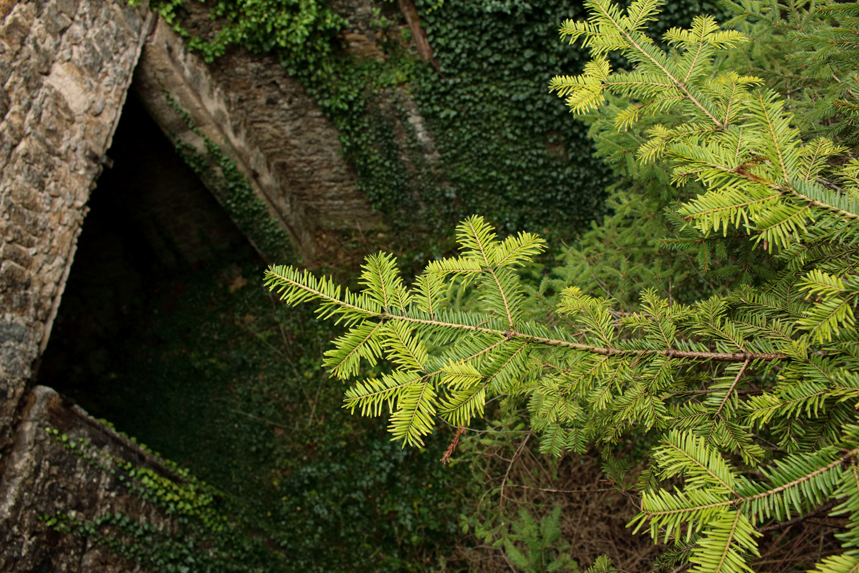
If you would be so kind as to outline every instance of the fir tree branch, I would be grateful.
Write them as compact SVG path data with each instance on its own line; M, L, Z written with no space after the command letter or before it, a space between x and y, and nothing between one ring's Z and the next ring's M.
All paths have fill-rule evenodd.
M364 315L367 319L376 318L383 320L400 320L411 323L437 327L499 335L507 339L517 339L549 346L566 347L602 355L661 355L670 358L682 358L734 362L744 362L748 360L763 360L768 361L789 359L784 353L730 353L687 351L670 348L661 350L639 350L602 347L520 333L513 329L502 330L456 323L398 315L387 312L374 312L347 302L292 279L286 274L275 272L273 266L265 273L279 282L304 291L330 304L340 306Z
M626 38L627 42L668 77L677 88L683 92L687 99L697 107L720 128L724 129L728 126L719 121L698 99L693 96L684 83L680 81L664 66L649 53L637 42L633 38L625 28L617 22L605 8L598 2L596 1L591 4L601 13L601 15L611 22L619 33Z
M779 137L776 131L769 109L769 103L763 93L757 93L755 97L763 113L761 114L764 119L769 133L770 139L769 143L773 145L776 151L781 169L785 182L790 181L790 177L785 160L781 145L779 143Z
M344 366L348 364L348 360L359 352L364 343L370 341L377 332L383 325L383 321L375 324L374 328L356 345L345 355L340 359L338 364L331 369L336 375L343 370Z
M435 320L422 319L411 316L404 317L387 313L379 313L373 316L386 320L402 320L413 323L431 326L499 335L511 340L516 339L548 346L563 347L590 352L595 354L613 356L627 355L632 356L646 356L659 355L671 358L685 358L697 360L708 360L730 362L740 362L760 360L768 361L792 359L787 354L775 352L767 353L744 352L740 353L727 353L679 350L674 348L653 350L623 349L611 347L602 347L543 337L521 333L513 329L503 330Z
M809 205L823 209L835 215L849 219L859 220L859 214L838 207L813 198L796 189L795 186L776 183L753 174L739 167L734 169L730 169L713 163L711 167L737 176L750 182L763 185L779 192L780 195L800 199ZM773 197L769 196L761 199L750 200L744 203L732 205L731 209L746 207L766 202ZM720 209L713 209L708 211L698 211L692 216L707 215Z
M685 459L689 463L694 466L700 471L704 472L728 491L733 494L737 495L736 491L732 486L727 483L707 466L699 460L690 455L687 451L672 442L669 442L668 447L678 455Z
M737 511L727 539L724 543L724 548L719 563L713 571L717 573L722 573L725 562L732 548L732 544L734 540L739 522L743 514Z
M705 504L666 510L656 511L641 510L642 516L649 518L689 514L699 514L705 511L722 507L741 507L752 502L776 496L795 488L855 458L859 452L859 447L847 452L842 456L829 463L790 482L754 495Z
M793 196L806 202L810 205L823 209L835 215L849 219L859 220L859 214L839 208L835 206L812 198L800 192L792 186L774 186L777 188L785 195Z
M788 490L796 487L814 478L835 468L856 457L859 452L859 448L851 450L841 457L818 469L802 476L793 481L773 489L762 492L753 496L741 498L737 500L732 501L730 505L739 505L766 498L778 495Z
M492 264L486 251L486 247L480 239L480 233L475 227L473 219L468 219L466 223L474 235L476 244L486 266L486 271L490 273L496 284L499 293L503 301L504 306L508 323L512 327L514 323L510 307L505 290L502 286L495 270L497 266Z

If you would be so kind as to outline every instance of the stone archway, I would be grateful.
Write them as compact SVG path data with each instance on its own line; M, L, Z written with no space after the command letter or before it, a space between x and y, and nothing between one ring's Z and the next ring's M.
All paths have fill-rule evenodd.
M305 259L313 258L312 228L344 226L377 218L355 185L355 176L340 156L336 129L318 112L308 95L278 66L251 62L245 70L253 78L247 86L235 74L237 67L220 74L186 51L179 38L149 12L147 2L132 7L126 0L14 0L0 3L0 140L0 437L0 568L5 571L129 571L137 569L80 540L57 538L39 517L58 510L91 517L112 507L105 500L124 496L105 469L89 465L49 436L58 432L92 444L107 456L150 467L169 479L178 479L160 461L45 387L31 387L34 366L46 347L71 268L92 191L101 172L111 161L107 154L134 77L134 89L163 132L208 163L200 178L222 205L229 201L217 184L227 162L246 180L250 194ZM166 525L170 520L142 500L126 498L122 506ZM225 209L263 256L275 261L279 254L265 251L253 228ZM295 130L284 137L282 129L300 124L313 127L302 131L317 143L308 145ZM280 104L279 124L265 116ZM281 138L294 136L292 157Z

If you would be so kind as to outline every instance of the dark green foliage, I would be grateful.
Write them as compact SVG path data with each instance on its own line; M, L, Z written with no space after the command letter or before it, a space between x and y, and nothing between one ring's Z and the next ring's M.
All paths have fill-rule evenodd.
M543 88L556 69L580 69L580 52L568 50L557 40L555 30L564 14L573 15L580 10L574 2L555 1L532 3L446 2L442 8L422 15L429 41L439 59L443 79L430 68L421 68L412 89L435 140L445 169L447 202L439 202L454 216L479 212L507 230L525 229L535 231L549 228L559 231L578 228L601 210L603 190L610 180L608 172L590 160L594 148L586 136L586 128Z
M549 573L559 571L577 571L578 567L567 552L570 548L569 543L561 541L560 519L561 507L556 507L548 514L543 516L538 524L526 510L520 510L518 519L512 523L512 532L504 537L504 549L508 558L517 568L526 573ZM524 545L524 551L516 547L516 541Z
M459 499L471 491L460 475L437 463L449 437L442 433L428 442L425 451L405 450L384 439L384 421L355 419L341 408L341 395L321 369L322 349L337 332L305 311L277 307L265 290L242 277L260 276L261 267L214 265L195 273L185 272L159 285L160 293L134 313L135 332L114 343L111 368L100 376L89 375L77 399L89 411L116 421L119 429L136 436L221 492L227 503L216 507L221 518L239 519L264 545L259 553L243 552L237 560L252 571L420 571L435 565L454 541ZM225 561L212 571L233 571L234 561ZM289 557L284 563L277 555L281 550ZM221 543L242 541L228 536ZM174 551L172 542L161 549Z
M801 125L807 126L805 137L809 138L821 135L839 140L843 145L859 146L859 76L856 71L856 62L859 57L859 9L852 3L821 3L804 1L751 3L725 0L735 17L732 23L755 39L752 49L734 54L731 64L765 79L770 87L789 97L788 105Z
M549 0L538 2L498 1L447 2L439 9L431 11L432 1L417 3L432 47L441 64L442 79L429 67L419 68L411 89L430 128L442 158L445 180L444 195L430 203L445 219L479 212L507 232L523 229L568 237L603 211L604 188L613 180L606 167L592 160L593 146L585 125L544 89L551 77L560 71L579 72L587 59L583 52L557 40L556 31L562 20L584 14L580 3L568 0ZM713 12L713 3L688 2L671 4L671 11L662 16L655 27L662 29L685 23L703 10Z

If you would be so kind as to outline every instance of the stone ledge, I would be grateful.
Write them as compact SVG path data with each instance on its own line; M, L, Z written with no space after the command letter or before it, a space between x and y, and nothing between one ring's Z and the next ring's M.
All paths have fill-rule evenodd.
M222 89L211 76L205 64L198 56L189 52L183 41L160 16L148 37L138 66L135 71L133 87L149 113L171 141L183 143L207 159L213 174L220 169L209 157L204 139L190 127L189 122L210 141L215 142L226 156L233 161L251 186L254 195L266 205L272 218L287 232L304 258L312 259L315 251L311 228L312 223L304 212L303 208L282 185L270 168L266 153L258 148L248 136L245 122L232 113ZM219 201L226 200L218 186L218 178L202 176L201 179ZM188 115L184 119L170 103L168 97ZM271 260L275 254L264 252L256 245L264 259Z
M172 528L171 521L160 508L129 491L112 472L99 465L90 463L66 447L46 430L54 430L74 441L86 443L105 458L127 461L140 468L147 468L174 482L183 482L163 461L90 416L79 407L68 402L50 388L36 385L26 397L21 420L16 429L14 444L10 453L0 461L0 570L11 573L36 571L99 572L109 573L144 571L140 566L115 555L87 539L59 532L45 525L45 518L60 514L88 522L108 514L119 512L141 522L153 525L162 530Z

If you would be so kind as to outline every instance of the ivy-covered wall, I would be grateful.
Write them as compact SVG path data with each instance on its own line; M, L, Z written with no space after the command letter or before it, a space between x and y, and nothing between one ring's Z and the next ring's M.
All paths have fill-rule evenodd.
M285 553L272 549L258 530L251 529L242 502L201 482L188 472L114 430L110 424L92 418L83 410L47 387L37 386L30 392L15 445L5 458L6 472L0 483L4 527L0 529L0 569L11 573L100 571L107 573L132 572L186 573L190 571L209 571L213 573L254 573L284 570Z
M410 87L437 146L449 188L444 196L454 198L451 207L461 202L459 209L450 209L456 217L479 212L510 233L522 229L568 238L602 213L603 190L612 182L606 167L592 157L593 145L587 136L588 128L571 114L561 99L547 90L553 75L580 73L585 60L582 48L561 41L557 31L563 19L581 19L585 13L581 0L476 0L460 1L418 0L417 4L429 41L440 64L442 78L426 65L420 66ZM666 16L652 26L659 31L690 22L695 14L718 11L714 1L688 0L670 3ZM435 203L444 205L440 196Z
M474 212L481 213L509 231L553 229L567 236L601 213L603 189L609 181L606 169L591 159L592 145L586 137L587 128L564 108L563 103L547 92L549 79L560 71L574 72L580 68L580 53L560 43L556 30L562 19L576 16L580 9L578 1L552 0L537 2L448 2L433 11L431 0L419 3L428 38L440 63L442 78L423 66L415 78L412 90L439 149L445 173L450 183L448 193L461 206L456 216Z
M548 92L549 78L558 73L578 74L583 63L581 49L564 44L556 33L562 19L579 17L584 11L579 0L472 0L456 2L417 0L416 5L437 65L419 59L403 16L393 3L368 0L218 0L204 9L198 4L169 0L155 6L216 69L220 58L244 49L259 55L274 55L290 76L298 79L338 131L342 155L357 176L357 187L390 227L444 236L462 216L479 212L507 231L526 229L569 239L602 212L603 191L612 181L602 162L594 161L586 126L571 115L560 100ZM672 3L655 30L686 23L698 12L719 12L714 3L694 0Z

